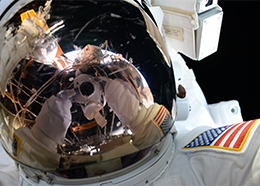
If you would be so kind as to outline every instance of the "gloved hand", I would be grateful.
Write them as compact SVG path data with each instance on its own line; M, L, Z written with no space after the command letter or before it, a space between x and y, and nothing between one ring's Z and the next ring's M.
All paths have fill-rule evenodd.
M114 112L121 121L124 126L129 126L134 119L137 115L139 108L140 101L139 101L137 96L133 89L129 83L120 79L115 79L113 80L107 81L105 88L105 97L107 102L109 106Z
M22 127L18 128L15 132L15 137L16 141L20 141L19 145L16 146L17 149L20 149L16 156L16 158L25 163L33 167L37 167L43 170L54 170L58 165L61 156L57 153L57 143L62 144L63 142L68 128L71 123L71 115L70 108L72 105L70 99L76 92L73 90L69 90L67 91L63 91L58 94L59 97L53 96L48 99L44 104L38 116L34 125L31 130L26 127Z
M129 127L132 132L134 136L133 139L133 143L137 148L142 149L154 144L159 141L165 135L157 122L156 124L156 117L162 113L160 109L163 108L165 114L167 109L163 106L156 104L151 105L148 109L142 104L140 102L138 98L137 94L134 89L129 83L120 79L108 80L105 89L105 95L107 103L121 121L123 125Z
M37 118L36 117L36 122L34 126L32 127L31 131L35 138L36 138L47 146L50 144L45 144L46 142L44 137L49 138L56 144L62 144L64 140L67 130L71 123L71 114L70 109L72 105L71 101L70 100L71 97L76 94L76 90L69 90L67 91L59 94L59 97L53 96L48 99L44 104Z

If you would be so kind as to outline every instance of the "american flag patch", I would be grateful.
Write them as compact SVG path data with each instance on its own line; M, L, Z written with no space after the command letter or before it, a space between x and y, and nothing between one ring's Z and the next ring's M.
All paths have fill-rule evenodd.
M260 120L251 120L253 121L243 122L228 126L224 126L219 128L211 129L204 132L199 135L189 143L181 149L185 149L206 148L218 148L232 150L236 151L240 151L243 147L251 131L256 124Z
M171 124L171 117L169 111L163 106L161 106L158 112L154 118L153 119L154 122L158 125L161 130L161 132L164 134L162 135L167 135L165 134L169 131Z

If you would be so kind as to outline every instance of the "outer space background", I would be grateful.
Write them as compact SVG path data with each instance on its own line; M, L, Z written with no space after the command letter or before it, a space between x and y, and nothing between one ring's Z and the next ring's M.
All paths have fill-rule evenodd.
M205 95L208 104L217 103L221 101L238 100L240 105L243 118L245 121L260 118L260 67L259 63L260 59L260 28L259 30L260 18L259 9L260 1L234 0L219 0L218 4L222 7L224 13L218 48L217 52L199 61L194 61L182 55L188 67L193 69L196 79Z

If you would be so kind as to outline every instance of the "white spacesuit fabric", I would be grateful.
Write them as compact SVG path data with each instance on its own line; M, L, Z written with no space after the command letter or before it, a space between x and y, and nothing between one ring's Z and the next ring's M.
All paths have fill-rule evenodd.
M169 184L177 178L180 182L179 186L180 185L259 185L260 179L257 175L259 175L260 162L259 161L260 129L259 124L259 120L255 120L244 123L254 123L253 127L246 133L243 147L239 150L235 150L231 148L210 148L206 146L198 148L195 147L196 150L192 149L177 149L174 159L169 171L165 174L164 178L155 183L158 184L165 182ZM233 131L232 135L233 134L242 134L238 131ZM194 135L196 140L196 134L191 132L191 136ZM207 133L210 130L203 132L201 134ZM226 127L231 127L235 125L226 126ZM203 142L206 139L202 139ZM217 128L213 130L220 129Z
M19 172L17 169L17 167L12 159L6 154L5 150L4 150L1 145L0 150L0 185L3 186L14 186L19 185Z

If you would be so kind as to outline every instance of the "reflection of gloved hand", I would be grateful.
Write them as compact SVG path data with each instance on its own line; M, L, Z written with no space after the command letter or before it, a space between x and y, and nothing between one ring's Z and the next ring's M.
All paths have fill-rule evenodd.
M111 81L108 81L105 87L105 95L107 102L110 107L122 122L124 126L126 126L130 124L136 116L138 112L139 105L139 101L136 96L135 91L134 93L133 89L129 83L124 81L120 79L115 79Z
M45 144L46 143L45 138L51 139L56 145L57 143L62 144L63 142L68 128L71 123L71 114L70 109L72 105L71 101L68 99L72 96L77 92L68 91L59 98L55 96L50 97L44 104L37 118L36 117L36 122L32 129L31 130L35 138L36 138L43 143L47 146L51 145L49 144Z
M153 144L157 142L162 138L164 134L162 130L158 124L153 120L160 111L161 106L157 104L152 105L147 109L144 105L140 104L139 100L134 90L129 83L124 81L120 79L115 79L107 82L105 89L105 96L108 104L121 121L124 126L128 126L132 132L134 136L133 143L137 148L141 149Z
M61 91L57 96L59 97L54 96L50 97L44 104L38 116L34 125L31 130L26 127L21 127L15 131L15 135L14 136L16 141L20 141L19 145L16 148L21 150L16 156L17 159L33 167L37 167L43 170L54 170L57 166L59 162L60 155L56 153L57 149L57 143L62 144L66 135L67 129L71 123L71 115L70 108L72 105L70 99L76 92L73 90L66 91Z

